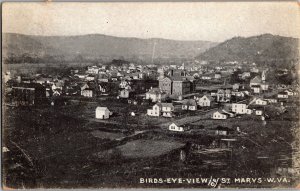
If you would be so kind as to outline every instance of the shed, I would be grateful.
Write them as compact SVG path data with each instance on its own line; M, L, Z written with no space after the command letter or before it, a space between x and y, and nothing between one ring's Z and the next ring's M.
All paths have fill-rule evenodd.
M99 119L108 119L111 114L111 113L107 107L97 107L96 110L96 118Z

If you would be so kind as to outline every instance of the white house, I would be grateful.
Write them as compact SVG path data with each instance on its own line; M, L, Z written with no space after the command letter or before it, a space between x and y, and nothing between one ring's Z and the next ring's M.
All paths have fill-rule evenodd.
M130 82L126 81L127 80L122 80L119 85L120 88L125 89L130 89Z
M96 110L96 117L95 115L96 119L108 119L112 113L111 113L107 107L97 107Z
M172 117L172 112L174 111L174 107L172 103L160 103L158 104L162 106L161 107L162 115L165 117Z
M204 107L209 107L211 106L214 99L209 95L206 95L202 96L200 99L199 97L198 104L199 106Z
M184 130L184 128L179 126L174 123L173 122L170 126L169 124L169 129L170 131L183 132Z
M227 115L222 113L218 111L214 112L212 115L212 119L227 119Z
M237 103L233 103L232 106L231 110L233 110L231 111L237 114L251 114L251 110L247 108L247 105L245 104Z
M221 77L221 73L215 73L214 78L216 79L220 79Z
M287 99L288 97L288 93L286 92L279 92L277 96L278 98Z
M165 100L167 96L167 94L162 91L158 88L152 88L147 92L146 93L146 99L150 99L152 102L156 102L165 101Z
M122 98L129 98L130 92L128 89L123 89L119 91L119 97Z
M269 89L269 85L266 83L262 83L261 86L261 90L266 91Z
M261 86L259 85L252 85L253 92L257 94L259 94L261 91Z
M267 101L260 98L258 98L255 100L255 104L258 105L266 105L269 103Z
M255 114L259 116L263 115L262 114L262 110L255 110Z
M100 69L96 66L88 66L87 71L87 73L92 74L98 74L98 73Z
M157 104L156 104L151 108L153 109L148 109L147 111L147 115L152 116L160 116L161 112L161 107Z
M81 95L85 97L93 97L93 89L87 88L81 91Z
M147 115L152 116L159 116L161 115L165 117L172 117L172 112L174 111L174 107L172 103L158 103L154 105L152 109L148 109L147 111Z
M86 78L87 81L94 81L95 80L95 76L91 75L88 75Z
M283 92L287 93L288 96L293 96L298 94L296 93L291 90L286 90Z

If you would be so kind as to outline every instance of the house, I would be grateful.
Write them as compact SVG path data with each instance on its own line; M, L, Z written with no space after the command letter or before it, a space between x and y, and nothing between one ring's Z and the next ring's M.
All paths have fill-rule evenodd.
M255 101L255 104L258 105L266 105L269 103L267 101L261 98L257 98Z
M288 97L288 93L286 92L279 92L277 95L278 98L287 99Z
M231 93L232 96L241 97L245 97L245 93L244 92L234 91L232 92Z
M261 83L260 87L261 85L261 90L263 91L267 91L269 89L269 85L266 83L265 82Z
M151 108L153 109L147 109L147 115L152 116L160 116L161 112L161 108L160 105L156 104Z
M85 79L87 80L85 81L94 81L95 80L95 76L90 74L88 75L87 75Z
M176 123L171 123L173 124L170 124L168 129L171 131L182 132L184 131L184 128L179 126L179 125L174 124Z
M295 93L291 90L287 89L289 90L286 90L283 92L287 93L288 96L294 96Z
M251 77L251 76L250 72L243 72L241 76L242 79L245 79Z
M97 119L108 119L112 113L111 113L107 107L97 107L95 113L96 120Z
M225 91L223 89L219 89L216 94L217 98L217 102L225 102L226 98L225 100Z
M278 102L276 98L265 98L265 100L269 103L277 103Z
M225 136L231 133L233 130L227 127L218 126L215 128L209 130L211 131L216 135L221 135Z
M204 107L208 107L212 106L212 103L214 99L213 100L212 96L208 95L206 95L202 96L200 99L199 97L198 104L199 106Z
M213 113L211 118L214 119L221 119L222 120L227 119L227 115L219 111L217 111Z
M229 102L231 98L231 90L227 89L226 90L220 89L219 89L216 94L217 98L217 101L220 102Z
M85 79L87 76L87 74L79 73L78 73L73 76L76 76L80 79Z
M129 98L130 94L130 90L126 89L123 89L119 91L119 98Z
M87 88L81 91L81 95L85 97L93 97L94 95L94 89L90 88Z
M261 86L259 85L252 85L253 92L257 94L259 94L261 91Z
M162 115L165 117L171 117L173 116L172 113L174 111L174 107L172 103L158 103L161 107Z
M98 73L100 69L96 66L88 66L87 71L88 74L98 74Z
M185 99L187 100L183 100L182 105L182 110L189 110L193 111L197 110L197 104L195 100L193 99Z
M146 94L146 99L148 99L152 101L153 102L158 102L165 101L167 97L167 94L159 89L160 88L151 88Z
M256 85L260 86L262 82L262 80L260 76L258 76L254 77L254 78L250 80L250 87L254 86L258 86Z
M98 85L99 87L99 91L102 93L107 93L108 91L108 84L106 83L102 83Z
M154 105L152 109L148 109L147 111L147 115L152 116L159 116L161 115L165 117L172 117L172 112L174 111L174 107L172 103L158 103Z
M119 85L119 88L124 89L130 89L130 82L125 80L122 80Z
M255 115L261 116L262 114L262 110L255 110Z
M57 97L55 96L60 96L62 94L62 90L60 89L56 89L54 90L53 91L52 96Z
M172 93L172 80L170 78L166 77L164 78L159 80L159 89L166 93L166 94L171 95Z
M62 82L57 82L53 83L53 85L51 87L53 91L57 89L58 89L62 90L64 85Z
M215 73L214 78L216 79L220 79L221 77L221 73Z
M232 90L238 90L239 88L239 84L237 83L235 84L234 84L232 88L234 89Z
M249 109L248 108L246 104L237 103L233 103L231 106L232 113L233 112L237 114L251 114L252 111Z
M80 85L80 90L83 91L85 89L89 88L88 84L86 83Z
M213 78L210 76L202 76L201 79L204 80L211 80Z

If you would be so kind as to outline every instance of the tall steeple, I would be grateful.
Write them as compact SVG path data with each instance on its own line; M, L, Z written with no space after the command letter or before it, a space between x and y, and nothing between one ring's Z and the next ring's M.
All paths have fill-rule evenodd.
M264 83L266 79L266 70L264 70L263 69L261 78Z

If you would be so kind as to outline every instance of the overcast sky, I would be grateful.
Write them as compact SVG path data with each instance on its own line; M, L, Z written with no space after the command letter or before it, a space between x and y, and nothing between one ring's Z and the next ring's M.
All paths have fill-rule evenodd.
M235 36L251 36L264 33L269 33L287 36L300 37L300 6L295 2L224 2L188 3L183 3L3 3L3 32L7 32L38 35L63 35L102 34L125 37L152 38L161 38L181 40L203 40L216 41L220 42Z

